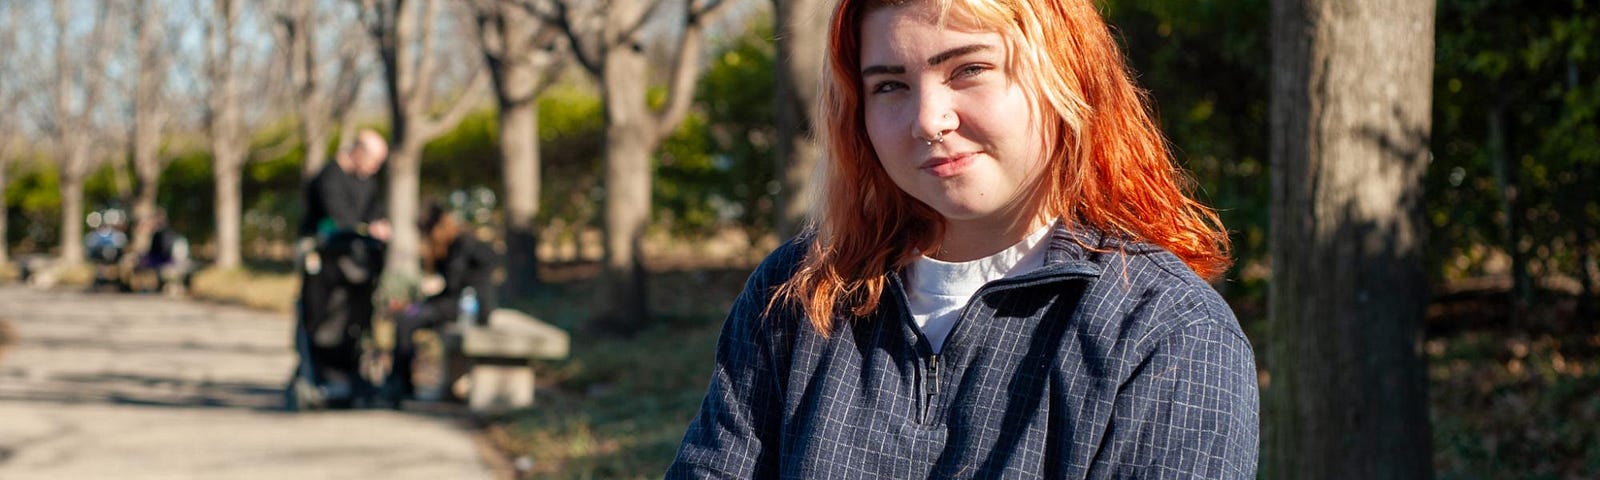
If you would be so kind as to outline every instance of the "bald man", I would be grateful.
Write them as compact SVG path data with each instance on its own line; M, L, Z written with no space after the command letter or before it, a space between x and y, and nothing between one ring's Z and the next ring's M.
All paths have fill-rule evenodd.
M389 223L384 219L385 209L376 174L381 168L387 157L388 147L382 136L375 131L364 129L358 132L352 147L338 154L334 162L327 165L308 184L305 190L305 213L300 228L300 236L324 239L335 232L356 232L386 241L390 232Z

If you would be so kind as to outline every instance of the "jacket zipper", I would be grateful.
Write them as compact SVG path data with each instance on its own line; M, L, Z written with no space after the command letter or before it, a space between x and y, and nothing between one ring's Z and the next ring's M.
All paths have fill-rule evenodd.
M925 382L927 386L925 390L925 400L921 423L926 424L931 423L932 419L931 416L934 405L939 394L939 354L931 354L927 360L927 369Z
M922 396L924 403L920 417L922 424L927 425L933 423L934 406L938 401L940 378L938 374L939 366L939 354L931 352L931 345L926 361L926 367ZM1019 283L1025 283L1014 279L1000 279L978 289L961 309L956 320L944 342L945 347L951 345L965 322L973 301L990 292L1010 288ZM896 276L895 286L899 287L902 305L906 305L907 301L903 292L903 287ZM905 310L907 318L909 321L909 310Z

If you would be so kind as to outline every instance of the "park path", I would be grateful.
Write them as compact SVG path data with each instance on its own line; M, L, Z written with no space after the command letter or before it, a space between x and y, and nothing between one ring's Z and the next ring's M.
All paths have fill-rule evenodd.
M363 479L472 479L493 477L482 449L460 419L448 415L369 410L293 414L281 411L281 388L294 364L290 319L283 315L154 296L38 290L19 286L0 286L0 322L12 325L11 344L0 347L0 478L9 479Z

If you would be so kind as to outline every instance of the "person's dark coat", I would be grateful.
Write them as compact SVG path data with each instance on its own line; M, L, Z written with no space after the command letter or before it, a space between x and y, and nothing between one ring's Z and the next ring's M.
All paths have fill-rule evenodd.
M1042 269L988 283L972 297L937 356L912 320L898 275L893 272L877 311L866 318L852 319L841 310L837 331L825 336L813 329L794 305L779 302L766 311L775 288L791 277L808 247L804 238L779 248L752 274L723 327L707 396L687 432L666 478L918 479L923 478L1177 478L1254 479L1259 430L1257 376L1252 349L1230 309L1215 291L1172 253L1147 244L1126 242L1056 226Z
M362 178L347 172L335 162L328 162L320 172L308 182L304 190L304 206L305 210L299 230L300 237L309 237L330 234L334 232L354 230L360 225L384 218L386 207L377 176Z

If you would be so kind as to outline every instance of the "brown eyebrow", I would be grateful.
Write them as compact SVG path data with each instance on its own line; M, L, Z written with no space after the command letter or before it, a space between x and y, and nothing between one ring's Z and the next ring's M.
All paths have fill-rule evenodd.
M972 53L991 49L991 45L979 44L973 44L950 49L928 58L927 62L929 66L934 66L953 58ZM863 78L879 74L902 74L906 71L905 67L896 65L892 66L874 65L862 69L861 74Z
M949 59L976 52L990 49L991 46L983 44L974 44L954 48L930 57L927 61L929 66L937 65Z

